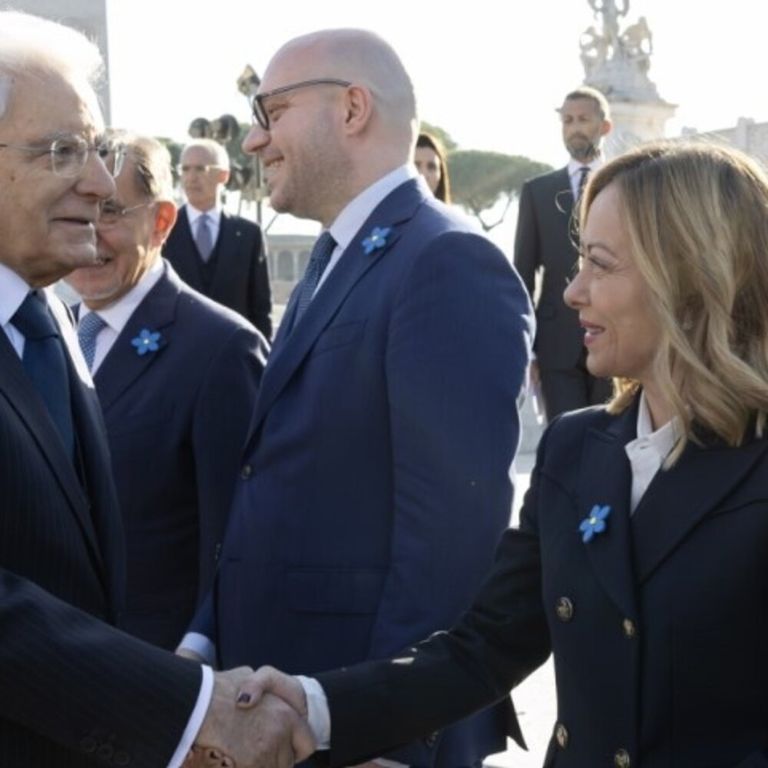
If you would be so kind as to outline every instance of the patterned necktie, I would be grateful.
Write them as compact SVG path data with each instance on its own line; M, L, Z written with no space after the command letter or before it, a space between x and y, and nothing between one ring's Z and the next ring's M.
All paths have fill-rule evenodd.
M588 178L590 171L590 166L582 166L579 170L580 175L578 183L577 196L577 200L581 198L582 194Z
M82 317L78 325L78 335L79 343L89 370L92 371L96 348L96 339L99 333L106 325L102 317L95 312L89 312Z
M336 244L334 239L328 231L324 231L315 243L311 252L310 258L303 278L296 290L299 290L296 313L294 317L293 328L297 324L309 305L322 275L327 267Z
M211 231L209 226L210 218L207 214L202 214L198 219L196 227L196 235L195 242L201 257L204 262L208 262L210 258L213 248L213 243Z
M70 457L74 456L74 433L66 355L61 340L58 328L48 310L45 298L35 291L31 291L11 319L11 323L21 332L25 339L22 361L23 367L42 398Z

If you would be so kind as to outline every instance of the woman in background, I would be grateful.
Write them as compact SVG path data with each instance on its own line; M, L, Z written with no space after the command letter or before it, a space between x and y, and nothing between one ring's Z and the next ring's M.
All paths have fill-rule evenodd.
M424 178L435 197L445 203L450 204L450 185L444 149L438 139L427 133L421 132L418 137L415 152L414 159L417 170Z

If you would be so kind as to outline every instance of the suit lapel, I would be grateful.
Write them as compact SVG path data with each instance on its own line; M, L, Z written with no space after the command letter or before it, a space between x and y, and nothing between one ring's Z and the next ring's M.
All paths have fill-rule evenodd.
M230 277L232 272L240 262L238 255L244 241L242 232L236 221L222 212L220 219L219 234L215 245L216 259L216 264L211 287L211 295L217 295L220 284L225 285ZM247 264L247 260L241 263ZM242 278L245 279L245 273Z
M106 412L124 392L130 388L154 363L163 352L169 341L172 331L179 292L171 277L170 266L166 263L164 267L164 273L136 309L121 332L96 373L94 379L102 408ZM157 350L140 355L132 342L144 330L161 333Z
M638 506L632 519L632 532L634 544L634 557L638 583L645 581L661 563L701 520L727 496L741 481L768 449L768 440L757 440L739 449L718 446L702 447L689 443L676 465L669 471L659 470Z
M630 493L632 480L630 464L624 449L625 444L636 436L637 407L632 407L614 419L606 430L591 429L586 436L580 475L578 502L578 519L574 524L575 533L581 521L588 517L594 505L610 507L606 530L585 543L580 542L587 550L590 561L596 576L603 588L626 617L637 619L633 569L631 558L632 551L629 512Z
M552 178L553 184L552 194L556 210L558 216L564 215L570 220L573 212L574 200L568 168L567 166L556 173Z
M416 181L411 180L399 186L379 204L354 237L338 262L313 299L297 326L289 332L278 334L262 379L253 424L256 429L276 398L305 358L319 335L327 326L346 297L363 275L384 257L399 239L403 223L411 219L424 197ZM374 227L391 227L384 246L367 253L363 242L371 233ZM292 315L295 310L292 306L290 316L284 319L292 321Z
M0 333L0 365L4 374L0 379L0 388L33 437L68 501L94 553L98 553L98 547L86 497L71 459L66 453L55 427L48 414L43 400L31 385L24 371L21 361L4 333ZM63 342L70 351L67 360L73 399L73 413L76 430L79 426L80 418L78 406L81 383L79 379L82 372L78 355L72 355L74 334L70 327L67 333L68 321L56 307L57 299L48 302L61 329Z
M185 205L180 209L177 221L172 234L176 235L177 241L176 245L173 249L173 258L180 273L184 275L188 283L199 291L202 285L202 279L197 248L191 229L187 206Z

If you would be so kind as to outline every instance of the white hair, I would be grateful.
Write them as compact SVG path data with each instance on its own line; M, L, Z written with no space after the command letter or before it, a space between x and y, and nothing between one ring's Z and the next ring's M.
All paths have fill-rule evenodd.
M15 76L33 73L56 73L67 80L80 85L88 85L93 91L103 72L103 60L97 46L91 42L81 33L67 26L32 15L13 11L0 11L0 120L9 107Z
M230 161L228 153L224 146L211 139L204 138L200 138L192 141L185 145L181 154L182 158L187 151L194 148L199 148L208 152L213 158L216 166L228 171L230 168Z

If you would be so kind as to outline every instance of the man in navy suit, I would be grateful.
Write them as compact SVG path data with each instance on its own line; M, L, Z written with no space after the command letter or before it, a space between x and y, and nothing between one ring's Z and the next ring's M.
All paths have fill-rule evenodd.
M165 244L163 254L171 263L181 278L196 290L243 315L269 340L272 336L271 311L271 294L263 235L258 225L244 218L227 214L221 208L221 195L230 174L229 158L225 148L213 140L199 139L187 145L181 155L181 182L187 199Z
M611 394L611 381L594 377L587 371L583 335L576 312L564 303L563 292L576 270L578 234L574 217L574 203L590 173L602 165L601 143L612 127L608 102L600 91L585 85L567 94L559 111L564 143L571 159L566 167L534 178L524 185L520 195L514 262L531 296L535 297L536 317L535 360L531 365L531 383L540 390L547 422L563 412L605 402ZM540 287L536 295L536 282L540 274Z
M210 588L253 406L268 349L263 337L245 319L187 287L161 257L161 247L176 219L169 154L155 139L119 134L115 136L127 154L114 197L105 203L97 227L98 265L74 270L66 280L84 299L79 311L81 342L104 414L127 543L127 592L123 628L143 639L169 649L176 648L200 600Z
M95 225L102 202L114 195L120 156L106 144L96 95L91 85L102 64L97 48L71 29L24 14L5 12L0 13L0 418L0 752L1 766L55 766L59 768L92 768L99 765L179 768L194 740L226 750L244 766L276 741L269 734L299 720L275 703L254 721L240 719L226 699L236 693L235 674L217 675L116 630L123 604L123 537L109 462L105 431L98 403L66 309L46 287L72 270L96 262ZM261 730L269 743L259 743Z
M271 663L292 672L313 672L394 653L424 634L450 625L461 614L491 563L496 541L510 519L512 496L510 466L520 437L516 404L528 359L531 309L523 285L505 256L467 221L434 199L411 163L418 124L413 86L396 53L379 37L361 30L320 31L288 43L271 61L253 105L256 121L243 146L263 159L272 207L321 222L323 232L288 306L264 374L211 601L197 617L183 649L216 656L222 665ZM504 748L513 719L508 700L443 732L435 742L415 744L387 757L411 765L469 766Z

